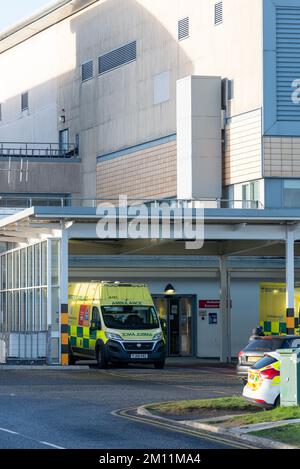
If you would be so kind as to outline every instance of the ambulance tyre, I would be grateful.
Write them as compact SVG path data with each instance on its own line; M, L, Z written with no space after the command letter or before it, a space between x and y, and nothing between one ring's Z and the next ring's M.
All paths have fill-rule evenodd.
M101 369L107 368L108 364L108 361L106 355L105 357L105 352L103 346L102 348L99 344L96 350L96 354L97 366L100 370Z
M155 361L154 364L155 369L163 369L165 366L165 360L163 359L164 360Z

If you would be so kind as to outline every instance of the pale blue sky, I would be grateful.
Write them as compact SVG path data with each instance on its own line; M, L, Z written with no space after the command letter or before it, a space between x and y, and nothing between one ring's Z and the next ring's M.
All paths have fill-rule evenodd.
M51 3L56 3L52 0L0 0L0 32L6 29L25 18L32 15L36 11Z

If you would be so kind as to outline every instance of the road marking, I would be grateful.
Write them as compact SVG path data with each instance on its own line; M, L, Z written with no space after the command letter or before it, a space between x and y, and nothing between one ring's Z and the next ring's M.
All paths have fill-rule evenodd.
M119 417L125 418L133 421L137 421L161 428L167 430L206 440L223 444L234 448L247 449L260 449L253 445L236 441L233 441L233 439L227 439L215 434L210 436L208 432L204 432L200 430L195 430L188 428L184 428L178 425L177 421L171 424L153 419L129 414L129 412L136 411L136 408L130 408L126 409L117 410L110 413L113 415Z
M40 441L38 442L44 445L58 449L62 449L60 450L66 449L64 448L54 444L52 444L48 442L42 441Z
M19 435L19 433L17 432L12 431L8 429L2 428L0 428L0 432L1 431L12 434Z
M36 442L37 443L43 444L43 445L51 447L58 449L66 449L64 448L51 443L44 441L42 441L36 440L30 437L23 435L20 433L4 428L0 428L0 431L15 435L17 435L25 439Z

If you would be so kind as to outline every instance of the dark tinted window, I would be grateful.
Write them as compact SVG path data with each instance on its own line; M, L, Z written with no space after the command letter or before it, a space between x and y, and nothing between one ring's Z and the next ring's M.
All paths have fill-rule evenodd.
M282 343L285 341L273 339L255 339L251 341L250 341L248 345L244 348L244 351L273 351L277 349L278 348L282 348Z
M265 356L261 359L256 362L252 367L254 369L260 369L270 365L276 362L277 360L277 359L273 357L266 355L268 356Z

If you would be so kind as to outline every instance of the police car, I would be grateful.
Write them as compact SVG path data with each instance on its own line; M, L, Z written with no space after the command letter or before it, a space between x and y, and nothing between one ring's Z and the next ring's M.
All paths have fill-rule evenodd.
M251 403L262 407L265 409L270 409L280 405L280 355L276 352L270 352L254 364L248 371L248 380L243 390L243 397Z

